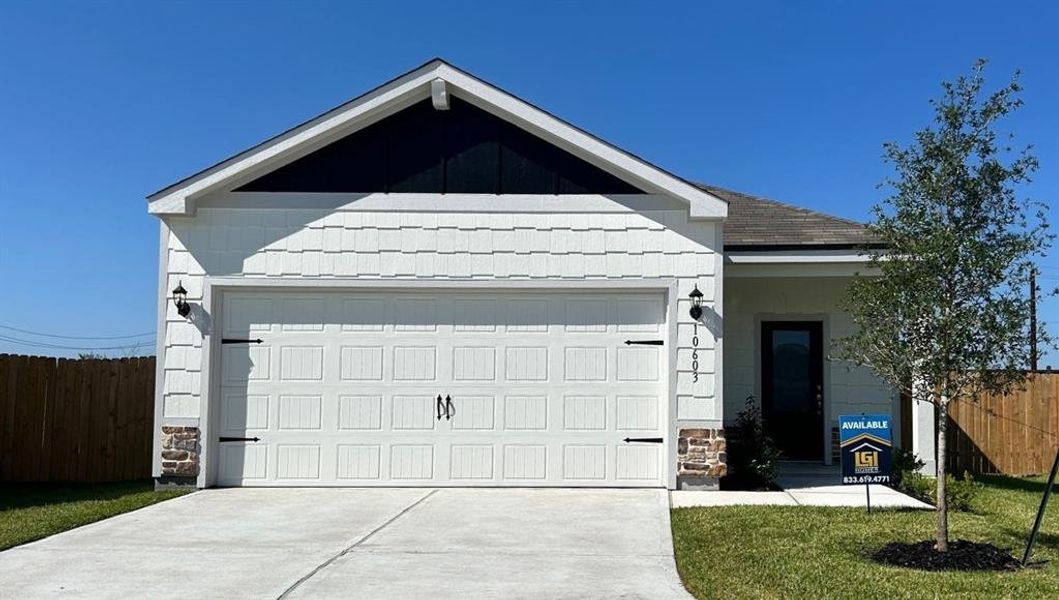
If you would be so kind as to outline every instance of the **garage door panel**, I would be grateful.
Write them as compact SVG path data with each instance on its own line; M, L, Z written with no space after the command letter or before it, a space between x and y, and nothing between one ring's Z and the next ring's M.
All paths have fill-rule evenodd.
M662 486L662 444L624 444L623 437L661 438L664 425L664 353L660 347L625 346L630 331L662 330L664 302L650 294L600 301L595 293L443 293L395 298L381 293L241 293L225 299L223 331L263 339L261 344L235 344L222 346L218 415L220 436L260 438L260 442L224 442L217 448L219 485L600 486ZM438 419L438 395L451 406L449 417Z
M396 480L415 480L428 481L434 478L434 453L435 447L431 442L421 444L393 444L390 449L390 478Z
M616 399L616 429L623 431L652 431L659 428L660 400L659 396L637 396L619 395Z
M268 381L272 376L271 361L271 348L267 346L239 346L233 345L224 347L223 351L224 373L223 381L227 383L237 383L251 381Z
M303 480L314 483L320 481L320 462L321 450L320 445L311 443L301 444L280 443L275 445L276 453L276 479L281 481L286 480Z
M615 349L616 359L616 378L620 381L658 381L660 374L661 353L657 347L631 347L620 347Z
M661 446L644 444L627 445L615 446L616 460L615 459L616 479L626 481L658 481L661 463Z
M564 419L562 428L567 431L605 430L607 426L607 400L605 396L594 396L566 395L563 400Z
M382 426L383 402L383 395L368 395L366 396L340 396L339 401L337 427L341 430L381 430Z
M386 303L380 298L347 298L342 300L341 311L336 321L340 323L342 331L359 332L380 332L384 330L384 326L387 320L385 314Z
M323 376L323 362L324 350L323 346L313 345L303 346L280 346L279 359L280 363L279 368L281 381L320 381Z
M257 296L234 296L227 299L224 314L224 330L225 337L239 337L246 336L252 333L260 333L270 331L275 319L272 312L273 302L272 298Z
M403 396L393 396L391 403L392 408L391 429L396 430L431 430L435 428L436 401L434 397L427 395Z
M341 346L339 352L339 377L346 381L379 381L383 380L384 358L384 346L380 344L368 346Z
M536 481L545 481L547 474L547 446L543 444L528 444L508 443L503 445L504 456L503 475L506 480L529 482Z
M323 401L322 396L316 395L279 395L278 400L278 418L277 429L281 431L288 430L321 430Z
M607 377L607 347L566 347L564 358L564 377L566 381L605 381Z
M451 426L454 431L494 431L496 419L496 397L491 395L481 395L479 396L461 396L453 402L454 413L451 422Z
M252 430L267 430L269 426L270 398L267 394L249 394L235 392L237 393L222 393L221 400L221 427L223 435L240 435Z
M437 358L437 349L432 346L408 346L403 345L393 347L393 378L394 382L403 381L434 381L437 376L436 362Z
M485 480L494 478L494 446L490 444L453 444L450 448L450 478L455 481L468 480Z
M504 372L506 381L546 381L548 377L548 348L544 346L508 346L505 352Z
M340 480L360 480L371 481L380 479L382 468L381 462L382 452L382 446L378 444L340 444L337 446L336 477Z
M601 481L606 479L607 453L607 448L605 444L563 444L563 459L562 476L564 480L590 480Z

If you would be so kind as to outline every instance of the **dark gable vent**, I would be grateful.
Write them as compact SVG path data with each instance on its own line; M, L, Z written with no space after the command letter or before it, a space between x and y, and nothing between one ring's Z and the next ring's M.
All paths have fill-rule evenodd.
M411 193L550 194L640 194L644 192L604 171L505 121L464 101L451 97L449 111L434 110L429 98L252 181L236 190L256 192Z

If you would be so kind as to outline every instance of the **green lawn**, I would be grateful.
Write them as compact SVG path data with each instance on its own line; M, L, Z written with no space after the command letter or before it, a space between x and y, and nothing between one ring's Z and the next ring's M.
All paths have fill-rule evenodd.
M152 481L97 484L0 484L0 550L2 550L175 497L185 492L178 491L154 492Z
M672 519L677 565L686 587L698 598L888 598L970 597L975 598L1059 598L1059 495L1053 497L1033 556L1046 561L1044 566L1006 573L925 572L878 565L865 556L890 541L910 542L932 538L934 513L930 511L878 510L868 516L863 509L808 507L734 507L673 509ZM991 542L1021 557L1026 537L1034 519L1044 486L1044 479L1020 479L983 476L973 512L950 514L951 538Z

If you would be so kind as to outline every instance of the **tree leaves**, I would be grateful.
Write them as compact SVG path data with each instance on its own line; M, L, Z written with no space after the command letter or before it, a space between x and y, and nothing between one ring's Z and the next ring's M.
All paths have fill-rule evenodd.
M889 250L884 254L872 254L871 263L881 276L856 278L850 287L846 304L858 331L840 342L840 356L867 367L895 386L908 386L914 376L935 394L929 400L972 398L985 391L1002 393L1021 382L1028 360L1029 275L1035 257L1043 255L1052 242L1041 203L1018 197L1017 193L1039 166L1029 147L1013 152L1006 136L999 145L998 121L1022 105L1017 72L1011 82L990 94L985 91L984 60L977 61L970 75L942 84L942 96L930 102L935 112L934 124L917 132L907 147L892 141L884 145L884 159L894 167L894 175L883 183L891 195L874 209L869 229ZM1043 325L1036 334L1042 344L1050 342Z

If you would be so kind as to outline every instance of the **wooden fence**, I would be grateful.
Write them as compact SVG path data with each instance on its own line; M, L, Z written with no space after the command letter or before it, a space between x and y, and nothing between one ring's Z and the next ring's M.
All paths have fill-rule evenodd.
M1006 396L984 396L977 402L963 401L950 403L948 468L951 472L996 473L1011 475L1026 475L1046 473L1051 467L1059 440L1059 372L1039 372L1031 375L1024 389L1014 391Z
M90 482L144 479L151 477L155 359L151 357L115 359L62 359L0 354L0 481L67 482Z

